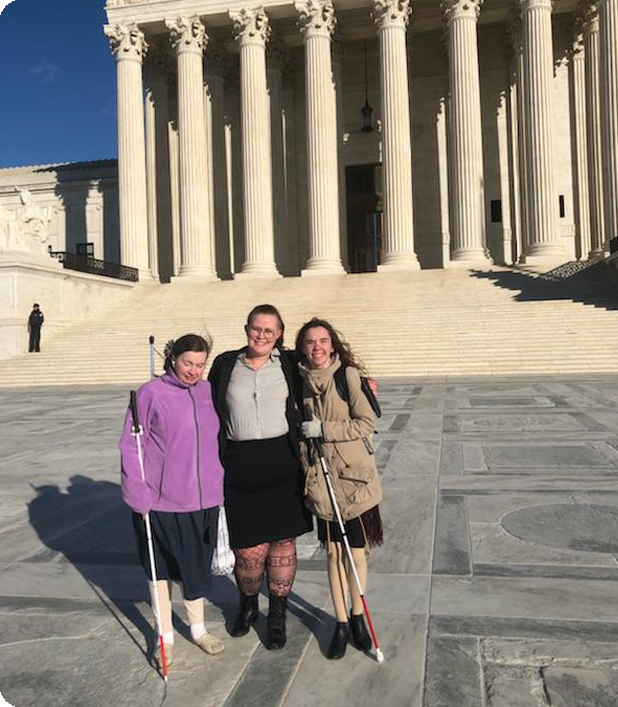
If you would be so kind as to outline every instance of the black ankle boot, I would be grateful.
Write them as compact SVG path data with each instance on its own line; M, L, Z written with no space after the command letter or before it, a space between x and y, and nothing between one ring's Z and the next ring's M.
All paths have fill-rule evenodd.
M270 650L277 650L283 648L286 642L286 619L287 597L283 596L270 595L269 600L269 612L267 620L267 642L266 647Z
M365 623L363 614L358 615L350 614L350 626L353 643L357 649L366 652L370 650L372 645L372 641Z
M333 660L342 658L345 654L350 631L348 622L337 622L335 629L328 651L327 657Z
M247 595L241 594L239 612L230 633L234 637L239 637L247 634L251 626L256 620L258 616L258 595Z

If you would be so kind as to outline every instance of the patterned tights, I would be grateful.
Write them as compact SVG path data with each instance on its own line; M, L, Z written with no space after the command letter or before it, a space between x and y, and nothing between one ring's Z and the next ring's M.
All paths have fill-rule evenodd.
M291 538L272 542L260 544L252 547L236 549L234 551L236 557L235 574L237 584L241 593L247 595L255 595L259 593L266 570L269 593L278 596L287 596L291 590L295 576L297 563L295 538Z

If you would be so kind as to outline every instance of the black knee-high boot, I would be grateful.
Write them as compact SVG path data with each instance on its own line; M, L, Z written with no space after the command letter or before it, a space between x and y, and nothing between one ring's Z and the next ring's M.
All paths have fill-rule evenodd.
M234 637L239 637L245 635L249 632L251 626L256 620L258 616L258 595L248 595L240 594L240 601L239 612L230 633Z
M283 648L286 642L286 620L287 596L279 596L271 594L269 598L269 612L267 620L267 648L270 650L277 650Z

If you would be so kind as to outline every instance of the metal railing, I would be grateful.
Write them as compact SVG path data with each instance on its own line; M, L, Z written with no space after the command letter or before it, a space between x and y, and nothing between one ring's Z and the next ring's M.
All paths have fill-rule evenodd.
M62 251L52 251L50 248L49 254L60 262L66 270L67 269L118 279L131 282L138 282L138 269L116 263L97 259L91 256Z

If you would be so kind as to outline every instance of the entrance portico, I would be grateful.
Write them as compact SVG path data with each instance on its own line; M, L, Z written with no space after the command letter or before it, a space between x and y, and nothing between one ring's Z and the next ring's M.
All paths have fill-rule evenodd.
M590 11L594 4L567 2L553 8L548 0L520 0L511 7L492 0L419 1L412 6L408 0L305 0L224 5L210 0L108 0L106 28L118 65L120 211L123 262L166 279L334 274L357 268L362 259L355 251L353 204L345 200L347 167L372 164L380 167L379 229L381 237L380 257L366 260L366 269L386 270L425 267L480 267L519 260L547 265L579 256L602 255L601 220L605 240L618 235L614 206L608 206L618 182L618 155L608 149L618 131L616 44L607 41L618 21L618 0L603 0L603 12ZM588 61L585 81L574 81L576 57L593 47L586 21L594 15L600 39ZM361 112L366 94L373 109L373 131L361 130ZM603 114L603 129L581 129L580 121ZM591 184L597 197L593 211L579 207ZM141 76L148 87L145 133ZM584 100L571 100L582 89ZM368 58L367 79L361 69Z

